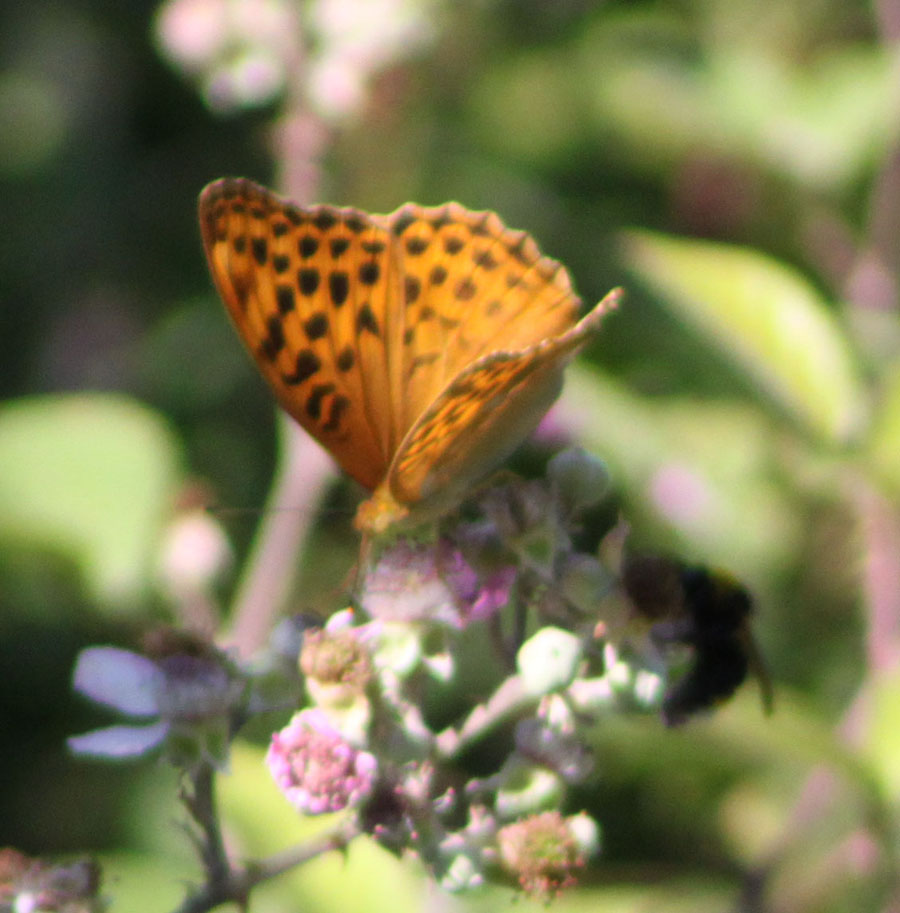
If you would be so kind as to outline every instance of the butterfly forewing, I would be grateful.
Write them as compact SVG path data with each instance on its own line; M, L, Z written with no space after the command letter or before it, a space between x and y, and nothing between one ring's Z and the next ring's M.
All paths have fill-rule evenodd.
M506 228L494 212L472 212L454 202L429 209L407 204L388 217L402 261L405 314L404 349L405 405L408 425L417 419L452 379L479 357L498 351L517 351L570 328L577 318L579 299L573 294L566 271L558 262L542 257L529 235Z
M348 473L371 490L383 479L399 436L392 419L384 328L392 279L389 232L369 216L359 211L322 206L300 210L253 183L242 179L224 179L207 186L199 199L201 230L214 280L240 335L284 409L325 446Z

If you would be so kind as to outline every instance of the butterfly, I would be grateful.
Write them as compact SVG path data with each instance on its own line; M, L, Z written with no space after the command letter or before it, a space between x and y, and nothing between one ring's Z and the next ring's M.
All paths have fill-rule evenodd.
M439 516L456 505L531 432L561 390L563 368L596 331L603 316L617 304L621 290L613 291L580 321L579 304L564 266L542 255L528 233L507 229L495 213L471 211L455 202L431 209L408 203L387 216L327 205L299 207L246 178L223 178L208 185L198 198L201 233L212 277L237 330L282 407L333 456L347 473L374 494L357 511L356 527L370 534L414 525Z

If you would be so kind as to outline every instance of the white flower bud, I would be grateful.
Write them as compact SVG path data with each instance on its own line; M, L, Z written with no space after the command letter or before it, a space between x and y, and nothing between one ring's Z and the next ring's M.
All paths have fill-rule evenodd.
M554 627L544 627L522 645L517 654L516 662L525 692L537 696L566 687L576 675L582 658L582 645L580 639L567 631Z
M594 856L599 852L601 844L601 837L599 824L584 811L576 815L566 818L566 823L576 843L581 854L586 858Z

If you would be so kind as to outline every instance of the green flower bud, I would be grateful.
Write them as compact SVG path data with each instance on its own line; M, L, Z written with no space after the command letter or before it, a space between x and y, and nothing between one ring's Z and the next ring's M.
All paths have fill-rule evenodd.
M605 463L581 448L572 447L558 453L549 462L547 468L547 476L555 486L560 496L569 508L574 511L586 509L600 502L609 490L609 474Z

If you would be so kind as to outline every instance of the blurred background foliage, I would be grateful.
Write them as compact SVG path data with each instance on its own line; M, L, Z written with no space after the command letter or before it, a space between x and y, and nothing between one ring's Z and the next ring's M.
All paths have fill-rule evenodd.
M280 446L271 398L240 347L211 288L198 236L194 201L203 184L226 173L292 186L291 130L309 131L317 198L384 212L410 199L494 209L567 264L586 302L623 283L629 299L570 375L555 422L609 463L623 513L641 544L729 569L756 593L758 637L776 685L776 713L764 719L752 684L713 716L667 732L656 719L614 719L597 734L598 784L581 798L603 823L605 848L584 886L558 904L561 910L896 911L900 783L900 319L900 70L899 0L389 0L300 2L259 2L251 18L285 43L204 39L204 17L239 0L110 3L103 0L36 0L0 6L0 396L0 841L33 853L98 852L118 910L174 908L192 868L177 818L174 775L155 766L95 767L67 758L62 739L102 720L69 693L72 659L89 642L133 643L149 621L173 618L172 598L159 570L172 523L194 503L215 503L236 559L214 596L228 606L267 497ZM253 910L496 909L508 891L453 902L434 896L410 865L361 843L342 861L326 858L261 890ZM288 607L326 613L340 606L354 546L349 520L357 493L346 480L333 487L313 531ZM223 787L235 848L252 855L298 838L301 827L267 781L256 747L242 745ZM354 27L382 45L358 86L347 77L353 53L327 55ZM299 46L310 84L299 89L284 67ZM178 47L178 29L200 42Z

